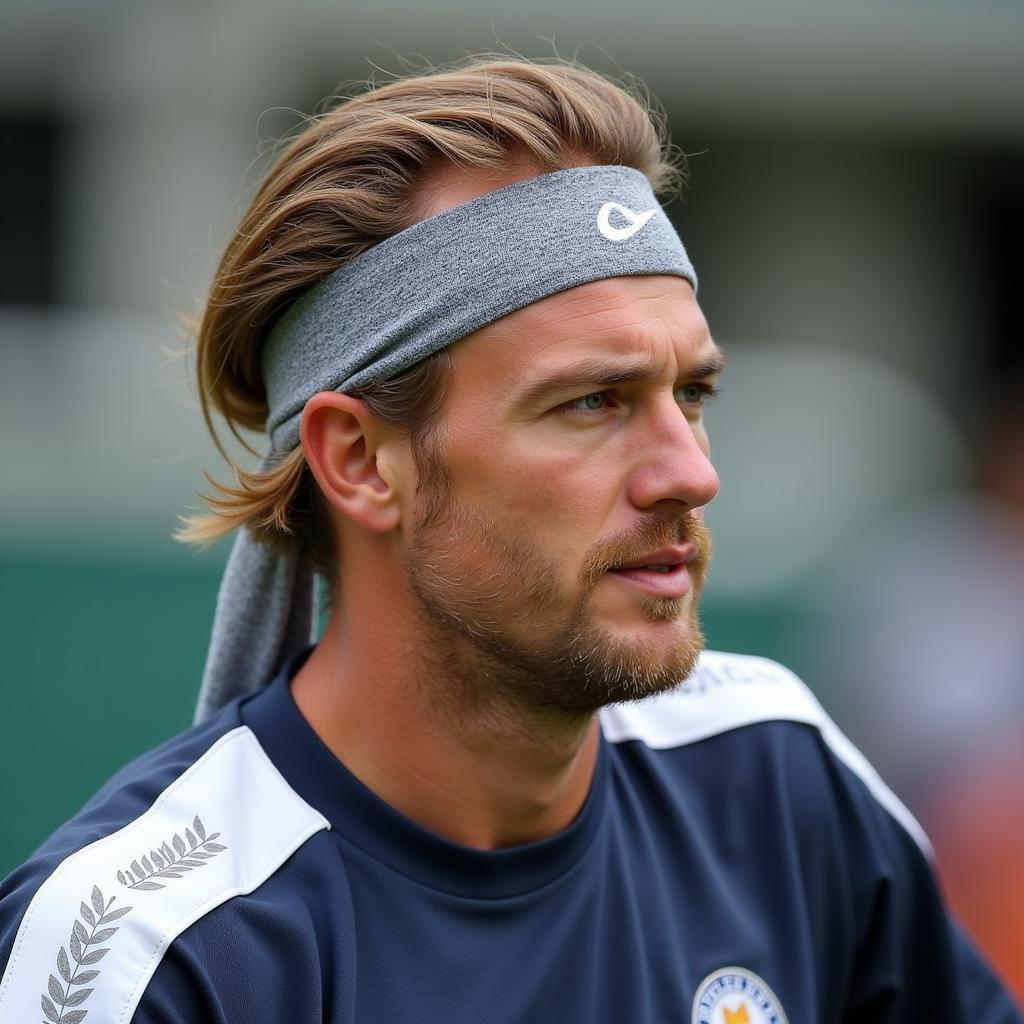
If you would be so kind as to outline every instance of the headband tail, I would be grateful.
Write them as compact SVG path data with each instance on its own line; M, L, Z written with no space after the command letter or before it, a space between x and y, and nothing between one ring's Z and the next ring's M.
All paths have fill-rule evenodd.
M254 540L249 530L243 527L236 537L219 590L210 643L194 719L198 724L235 698L259 690L273 678L291 655L314 640L316 613L315 575L305 558L282 556Z

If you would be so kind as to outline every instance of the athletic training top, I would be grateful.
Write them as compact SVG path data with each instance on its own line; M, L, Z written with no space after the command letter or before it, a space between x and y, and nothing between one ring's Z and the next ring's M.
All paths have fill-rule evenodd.
M1024 1018L944 911L919 827L789 670L760 658L706 652L688 682L669 694L601 711L602 735L592 787L577 820L555 837L502 851L482 851L455 844L415 824L367 790L322 744L290 698L289 680L310 652L294 657L272 685L152 751L123 770L0 886L0 1022L199 1024L230 1022L369 1024L810 1024L821 1022L1010 1024Z

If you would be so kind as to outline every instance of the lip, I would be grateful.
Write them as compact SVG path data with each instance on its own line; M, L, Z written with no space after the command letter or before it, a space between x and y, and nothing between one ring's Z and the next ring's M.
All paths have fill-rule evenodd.
M675 566L688 564L694 560L697 553L696 546L691 544L668 547L659 550L630 560L619 565L613 571L619 571L644 568L644 566L653 564Z
M608 570L607 575L619 580L623 583L648 595L663 598L681 598L691 589L691 577L687 567L697 556L697 548L692 544L661 549L628 561L619 567ZM668 573L645 569L644 565L666 565L670 567Z
M691 578L686 563L674 563L668 572L661 572L639 568L626 568L609 570L606 575L620 581L624 584L652 596L664 598L680 598L686 595L691 587ZM667 564L665 563L648 563L652 564Z

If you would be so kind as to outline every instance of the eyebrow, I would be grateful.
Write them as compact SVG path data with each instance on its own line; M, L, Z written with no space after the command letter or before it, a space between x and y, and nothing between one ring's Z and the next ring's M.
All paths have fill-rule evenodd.
M566 367L561 368L527 385L520 391L515 400L515 405L526 406L535 404L554 395L584 384L602 387L651 379L658 375L658 365L645 358L639 361L627 362L619 360L613 362L600 357L587 357ZM700 363L689 368L681 375L680 379L697 380L718 375L722 372L725 362L725 355L717 347L710 356Z

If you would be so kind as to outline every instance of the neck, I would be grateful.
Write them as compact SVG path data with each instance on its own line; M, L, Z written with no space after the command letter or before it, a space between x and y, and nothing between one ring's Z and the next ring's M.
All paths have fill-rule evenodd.
M542 839L564 830L578 814L589 790L598 751L598 725L594 715L566 715L518 706L502 696L499 665L487 665L464 644L450 637L445 645L417 630L395 634L395 622L415 622L416 616L362 614L354 607L346 617L336 609L319 644L292 682L292 692L301 711L324 742L355 776L394 808L434 832L473 848L497 849Z

